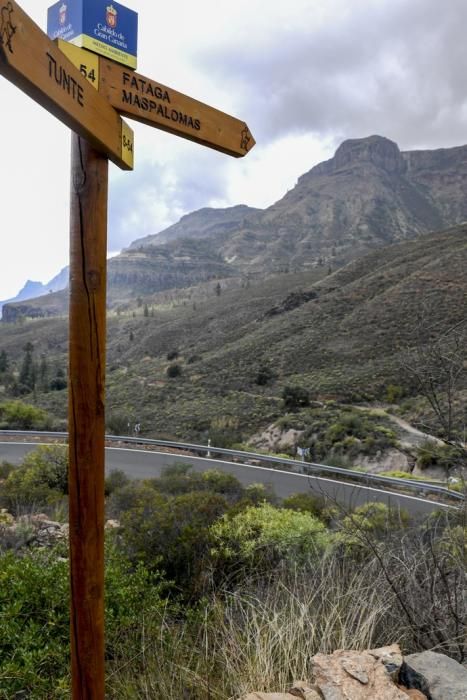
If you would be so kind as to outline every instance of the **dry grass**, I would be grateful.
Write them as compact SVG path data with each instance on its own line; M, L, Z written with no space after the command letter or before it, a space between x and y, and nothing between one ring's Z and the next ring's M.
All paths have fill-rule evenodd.
M301 568L284 567L264 576L251 577L234 590L219 590L203 603L201 611L182 623L171 620L152 621L129 646L138 649L132 659L115 659L109 681L109 697L121 699L164 697L197 700L232 700L249 691L284 691L294 679L310 679L312 675L312 656L319 652L330 653L338 648L355 649L373 648L398 641L406 654L430 647L462 660L466 633L466 603L463 564L464 551L455 544L455 538L459 543L459 526L455 526L447 539L445 534L437 538L436 546L411 533L382 541L364 554L333 549L328 555Z

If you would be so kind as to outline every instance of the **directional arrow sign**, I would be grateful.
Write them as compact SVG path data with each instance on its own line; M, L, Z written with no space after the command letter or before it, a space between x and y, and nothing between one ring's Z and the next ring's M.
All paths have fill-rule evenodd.
M98 92L121 114L146 124L201 144L235 157L245 156L252 148L255 143L246 123L205 104L128 69L120 65L60 40L57 45L83 73L91 73L98 81ZM98 70L94 67L98 60Z
M116 165L127 170L132 169L133 155L133 145L132 132L123 122L118 114L64 55L39 27L29 18L14 0L0 0L0 73L49 111L74 131L87 140L98 150L108 156Z

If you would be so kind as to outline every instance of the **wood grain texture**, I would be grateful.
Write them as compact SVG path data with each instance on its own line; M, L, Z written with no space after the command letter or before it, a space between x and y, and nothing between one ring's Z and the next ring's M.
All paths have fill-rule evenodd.
M126 160L122 155L122 120L114 109L98 93L80 72L36 24L29 17L14 0L0 0L0 73L64 123L71 129L93 144L96 149L106 154L116 165L126 170L130 169Z
M246 123L236 118L111 61L100 56L99 85L99 92L119 113L148 125L187 139L235 157L243 157L254 147L255 141Z
M104 474L105 386L106 298L106 253L108 174L108 160L78 136L73 133L71 179L69 354L69 511L70 533L71 619L72 677L73 700L104 700Z

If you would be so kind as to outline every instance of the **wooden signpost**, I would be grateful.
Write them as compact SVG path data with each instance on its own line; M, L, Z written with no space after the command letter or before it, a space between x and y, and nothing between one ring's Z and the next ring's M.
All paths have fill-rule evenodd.
M72 138L70 227L69 391L69 488L72 700L104 700L104 479L106 303L106 263L108 176L108 158L125 171L133 168L134 143L132 129L120 118L121 114L235 157L245 156L256 143L245 123L109 60L70 44L53 42L24 12L14 0L0 0L0 73L67 125L74 133ZM113 32L116 20L108 12L109 29ZM66 4L58 10L66 13Z
M81 71L85 75L92 75L93 83L103 97L121 114L150 126L152 126L235 157L244 157L255 143L246 123L144 76L130 70L123 66L59 39L58 46Z
M124 128L122 119L103 97L97 93L83 76L41 29L29 18L14 0L0 1L0 73L67 125L70 129L84 138L98 150L106 155L117 165L123 169L130 170L133 166L133 148L123 146L123 131L126 139L130 138L132 147L132 137L130 127Z

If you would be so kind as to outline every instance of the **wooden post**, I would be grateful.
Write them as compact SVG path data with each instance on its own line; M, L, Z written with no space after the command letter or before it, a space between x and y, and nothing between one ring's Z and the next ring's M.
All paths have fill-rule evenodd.
M104 403L106 330L106 262L108 167L107 157L94 150L87 141L73 133L72 138L70 247L69 374L69 517L70 529L72 700L104 700L104 442L105 426Z

